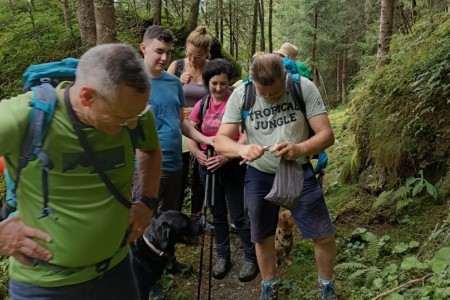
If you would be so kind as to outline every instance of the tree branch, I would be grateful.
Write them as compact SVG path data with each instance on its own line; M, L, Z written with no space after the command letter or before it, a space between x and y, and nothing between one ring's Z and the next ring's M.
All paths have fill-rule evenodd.
M414 284L418 282L423 282L433 275L433 273L431 273L419 278L417 278L407 282L397 287L383 293L370 300L376 300L381 299L381 298L399 290L407 286Z

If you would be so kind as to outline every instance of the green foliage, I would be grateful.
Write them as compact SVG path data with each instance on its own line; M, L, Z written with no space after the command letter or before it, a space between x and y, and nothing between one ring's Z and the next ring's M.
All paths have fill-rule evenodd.
M417 248L419 245L420 244L416 241L412 241L408 243L406 243L402 242L397 244L394 248L393 247L392 253L399 254L401 254L409 251L410 250Z
M9 278L8 273L9 262L8 258L0 256L0 299L7 299L8 294L8 282Z
M78 41L67 35L63 20L62 11L59 1L33 1L34 5L32 8L28 7L27 1L17 1L14 6L4 10L6 3L0 3L0 9L2 9L0 20L0 41L0 66L0 99L12 96L20 92L22 85L21 78L22 74L30 64L59 60L65 57L72 56L77 57L80 53L76 46Z
M390 55L384 65L369 65L358 76L358 83L352 93L352 110L354 117L350 127L355 131L357 146L360 152L361 166L373 166L381 172L385 173L388 184L394 187L400 179L409 177L420 169L424 169L425 174L437 164L445 163L450 145L445 142L450 126L447 116L450 112L448 101L450 97L450 78L449 74L450 54L450 14L441 14L428 18L424 18L413 27L414 34L395 36L392 41Z
M419 170L419 177L411 177L406 180L405 184L396 189L388 190L381 192L376 199L372 205L372 209L375 210L382 208L387 209L389 213L393 214L393 213L397 214L397 215L407 207L414 203L413 198L418 197L425 186L428 194L435 199L437 199L437 191L435 187L427 181L424 177L423 170Z
M446 247L445 248L439 249L435 254L433 258L430 263L431 267L434 272L439 272L449 268L450 266L450 248Z
M420 170L419 173L420 177L417 178L411 177L407 179L405 184L408 188L412 188L412 196L414 197L419 194L420 194L424 187L426 187L426 189L427 193L435 199L437 199L437 191L435 187L426 180L424 179L423 170Z

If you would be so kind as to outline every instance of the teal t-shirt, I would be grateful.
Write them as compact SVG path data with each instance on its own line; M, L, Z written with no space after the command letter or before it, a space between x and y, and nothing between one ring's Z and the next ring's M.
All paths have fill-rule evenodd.
M245 121L247 133L247 144L258 144L264 146L270 146L282 142L288 141L298 143L308 139L309 133L308 125L301 111L290 94L286 93L276 102L268 102L256 92L254 104L250 111L248 116ZM307 118L327 112L321 96L315 85L306 78L300 77L303 98L305 102ZM242 119L242 107L244 102L245 86L244 84L237 87L233 92L228 101L222 123L240 123ZM263 172L274 174L278 168L280 159L272 153L268 151L260 158L248 164ZM308 160L305 158L300 158L296 161L302 164Z
M182 87L179 78L163 70L163 75L159 78L151 78L151 89L149 103L154 113L156 120L158 136L160 141L162 153L162 170L169 172L176 172L181 170L183 165L182 160L182 135L180 125L180 109L185 106L185 102Z
M126 232L129 211L115 199L93 168L87 164L84 151L80 144L69 120L65 104L61 96L58 101L53 119L43 146L54 165L48 176L49 204L55 213L41 219L37 218L42 210L43 202L41 172L41 164L39 160L31 161L22 172L17 192L18 202L18 210L23 221L28 225L48 233L52 236L52 243L42 243L54 255L49 264L68 267L64 272L44 265L30 268L19 263L12 257L10 261L10 277L16 281L31 283L38 286L53 287L84 282L100 275L95 270L95 264L112 257L110 268L127 257L128 247L120 247ZM110 136L87 125L84 131L93 150L100 161L105 172L118 190L125 196L129 196L134 168L134 151L128 130L124 128L119 134ZM14 179L19 150L28 122L29 106L32 92L0 102L0 141L9 141L0 143L0 155L5 156L8 169ZM150 111L139 119L146 137L145 141L139 141L136 147L146 151L154 149L159 145L153 116ZM57 86L57 91L67 86L68 82Z

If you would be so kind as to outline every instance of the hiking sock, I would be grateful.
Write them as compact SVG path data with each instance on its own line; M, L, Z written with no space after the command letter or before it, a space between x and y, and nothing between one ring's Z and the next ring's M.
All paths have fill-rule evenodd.
M319 276L318 277L318 281L319 281L324 285L330 284L332 281L332 279L325 279Z
M272 285L277 283L277 280L275 279L271 279L273 280L263 280L262 283L263 287L265 285Z

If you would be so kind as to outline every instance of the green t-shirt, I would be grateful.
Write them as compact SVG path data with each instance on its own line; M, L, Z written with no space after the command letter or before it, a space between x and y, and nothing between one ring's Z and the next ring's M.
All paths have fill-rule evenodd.
M298 143L308 139L309 131L308 125L301 111L290 94L286 93L275 103L268 102L256 92L254 104L250 111L245 123L247 134L247 144L258 144L264 146L268 146L287 141ZM307 119L308 118L327 112L321 96L315 85L310 81L304 78L300 77L303 98L305 102ZM245 85L239 85L233 92L228 101L222 123L240 123L242 119L242 108L244 101ZM272 152L267 152L260 158L248 164L263 172L274 174L278 168L279 160ZM302 164L308 160L305 158L300 158L296 161Z
M27 267L17 262L13 257L10 261L10 277L16 281L31 283L38 286L53 287L84 282L100 275L95 270L95 264L112 257L110 268L126 258L128 247L120 247L127 229L128 211L109 191L92 166L87 166L84 151L80 144L69 120L65 104L61 96L58 101L53 119L43 146L54 166L48 176L49 205L55 213L41 219L37 218L42 210L43 202L41 172L42 172L40 160L31 161L22 171L17 193L18 201L18 210L23 221L28 225L48 233L52 236L52 243L41 243L53 253L50 263L58 266L71 267L62 271L47 266ZM110 136L87 125L84 131L105 172L118 190L125 196L129 195L134 168L134 151L128 130L124 128L119 134ZM29 104L33 94L29 92L17 97L0 101L0 155L5 156L8 168L14 178L19 151L28 122ZM150 109L140 120L146 136L146 141L139 141L137 147L145 151L155 149L159 144L153 116ZM68 82L59 85L56 92L67 86Z

